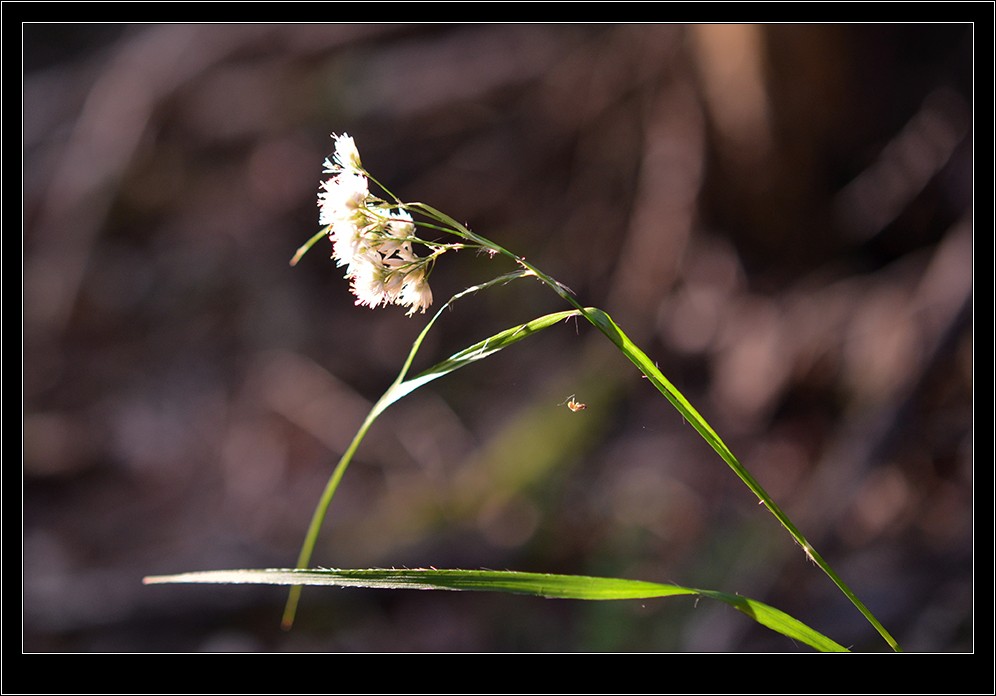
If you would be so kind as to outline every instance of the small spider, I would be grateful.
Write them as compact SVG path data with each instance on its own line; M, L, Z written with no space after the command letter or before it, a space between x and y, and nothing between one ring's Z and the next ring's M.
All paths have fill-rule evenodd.
M566 403L567 407L573 412L576 412L587 409L587 404L579 402L574 399L575 395L571 394L565 402L561 402L562 404Z

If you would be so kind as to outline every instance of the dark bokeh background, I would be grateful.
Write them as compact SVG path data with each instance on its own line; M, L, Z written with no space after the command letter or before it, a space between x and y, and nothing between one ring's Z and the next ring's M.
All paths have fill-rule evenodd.
M294 631L279 630L283 588L142 586L141 577L189 570L292 566L323 482L371 403L391 381L425 317L356 307L323 245L291 269L293 250L317 230L316 192L332 131L354 135L367 167L404 199L427 201L534 262L615 318L676 383L908 651L971 651L973 645L972 29L970 25L764 26L590 25L178 25L24 25L24 537L23 646L26 651L805 651L724 606L686 599L596 604L479 594L306 589ZM737 592L770 602L856 650L885 651L885 644L699 437L596 331L568 323L432 385L388 410L365 442L337 497L314 563L342 567L481 567L633 577ZM522 282L462 301L435 329L418 361L423 367L491 333L564 305L536 283ZM499 260L456 254L442 258L431 279L437 300L510 268ZM561 405L572 392L590 408L575 415Z

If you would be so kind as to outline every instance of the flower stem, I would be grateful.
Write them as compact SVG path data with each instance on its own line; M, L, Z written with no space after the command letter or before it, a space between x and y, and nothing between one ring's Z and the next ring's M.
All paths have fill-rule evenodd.
M290 261L290 266L295 266L306 253L322 238L327 235L331 227L330 225L323 228L298 249Z
M308 568L321 527L328 513L329 507L341 481L355 453L374 421L390 402L385 403L390 392L390 388L375 404L358 430L349 446L340 459L328 481L313 515L297 560L297 568ZM292 627L302 588L301 586L293 586L290 591L281 623L283 629L288 630ZM392 384L393 388L400 380Z
M309 566L320 531L338 487L356 452L368 431L380 414L409 391L404 383L416 355L429 331L444 311L458 299L494 285L506 283L526 275L524 271L515 271L465 289L456 294L440 307L417 337L398 375L390 386L373 406L330 476L314 512L297 560L297 569L304 569ZM293 586L290 590L283 614L281 625L284 630L289 630L293 624L302 589L302 586Z

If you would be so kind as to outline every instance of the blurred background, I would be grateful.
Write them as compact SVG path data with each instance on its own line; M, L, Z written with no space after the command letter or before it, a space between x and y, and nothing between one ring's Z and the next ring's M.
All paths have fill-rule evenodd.
M449 652L550 651L808 651L722 605L690 599L589 603L488 594L305 589L295 629L278 628L286 589L271 587L142 586L142 576L197 570L293 566L320 489L372 403L391 382L427 316L357 307L323 243L291 269L289 258L318 228L315 200L332 132L354 135L366 167L404 200L427 202L525 257L572 288L582 302L607 310L697 407L825 557L908 651L973 651L972 26L968 25L27 25L23 26L23 649L28 652L235 651ZM412 394L378 420L343 481L313 560L323 567L465 567L620 576L715 589L766 600L856 651L889 648L706 444L609 343L588 325L566 323ZM506 327L565 306L540 284L521 282L462 300L435 327L415 365L422 368ZM436 301L512 268L499 259L448 253L431 276ZM589 408L573 414L563 404L572 393Z

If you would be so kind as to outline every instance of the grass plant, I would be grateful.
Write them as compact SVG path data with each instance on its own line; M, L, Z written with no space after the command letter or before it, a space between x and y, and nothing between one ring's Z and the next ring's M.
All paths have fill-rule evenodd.
M335 155L324 166L330 178L323 183L319 198L321 230L297 250L292 265L324 238L331 240L334 260L344 269L357 305L376 307L395 304L408 308L409 316L425 312L433 300L428 281L436 261L447 252L469 249L511 262L512 270L461 291L440 306L416 338L397 377L371 409L333 471L317 503L294 569L213 571L146 578L145 583L242 583L287 585L291 587L282 622L286 629L293 625L303 585L376 588L490 591L584 600L601 600L696 595L727 603L764 626L821 651L843 651L847 649L794 618L770 606L736 594L628 579L499 571L444 569L367 570L310 569L315 545L341 481L371 426L389 406L426 384L494 354L563 321L579 317L591 323L625 356L698 433L784 528L809 559L825 573L893 650L900 651L898 643L744 466L705 419L604 310L580 305L569 288L531 263L425 203L404 202L364 170L354 140L345 134L335 137ZM560 297L570 307L508 328L464 348L426 370L410 376L411 367L430 329L458 299L521 279L534 279ZM568 405L576 411L585 405L572 399ZM384 195L370 193L371 181Z

